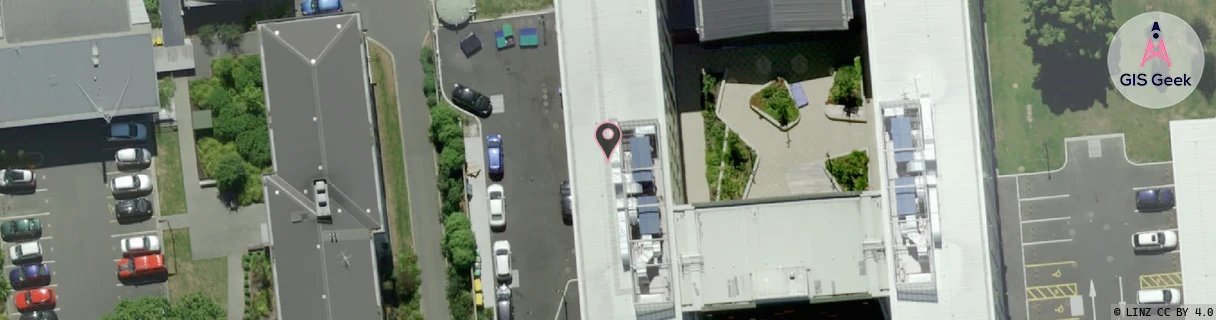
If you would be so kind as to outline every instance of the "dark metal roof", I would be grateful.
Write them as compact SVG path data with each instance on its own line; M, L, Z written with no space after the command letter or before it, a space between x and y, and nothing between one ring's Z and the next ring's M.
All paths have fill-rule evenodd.
M708 41L775 32L846 30L853 15L852 0L765 0L761 1L745 0L698 0L697 24L700 29L701 41Z
M130 3L126 0L0 0L4 37L9 44L97 35L101 34L127 32L131 30Z

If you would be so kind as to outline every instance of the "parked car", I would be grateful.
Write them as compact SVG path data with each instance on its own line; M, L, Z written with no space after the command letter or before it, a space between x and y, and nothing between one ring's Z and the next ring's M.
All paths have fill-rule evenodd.
M512 280L511 269L511 247L508 241L504 240L493 242L493 250L495 262L495 271L497 280L500 285L510 284Z
M498 134L486 136L486 143L488 162L488 167L491 180L500 181L505 174L504 161L505 153L503 149L503 144L502 137Z
M115 218L122 221L145 219L150 218L153 214L153 207L151 201L146 198L138 198L136 199L119 200L115 205Z
M1181 304L1181 292L1179 289L1171 288L1166 288L1160 289L1151 289L1141 290L1137 292L1137 304Z
M141 170L151 164L152 156L149 150L142 148L125 148L115 152L115 162L120 170L126 169L133 170Z
M17 292L14 298L15 304L19 312L27 312L36 310L53 309L56 303L56 294L52 288L42 287L44 288L33 289Z
M56 312L52 310L42 310L40 311L35 311L23 313L19 320L58 320Z
M499 184L493 184L487 188L487 192L489 200L490 218L490 224L491 228L500 230L506 227L505 204L504 188Z
M470 88L460 84L455 84L451 94L451 99L456 106L481 118L489 118L492 112L492 106L488 97Z
M513 318L512 293L510 288L505 285L500 285L495 292L496 302L496 319L501 320L512 320Z
M144 193L152 191L152 183L148 175L142 174L136 174L134 175L125 175L114 178L111 182L111 189L114 195L123 195L137 193Z
M33 241L28 242L24 242L16 244L9 248L9 255L10 261L12 261L14 265L19 265L21 262L35 260L41 257L43 252L40 243Z
M5 241L12 241L35 238L34 239L41 237L42 229L42 224L39 218L26 218L7 221L0 225L0 237Z
M131 123L119 123L111 124L110 129L110 134L108 138L109 141L142 141L147 139L147 129L145 125L141 123L129 122Z
M0 187L8 188L25 187L36 187L36 177L34 171L29 169L11 168L6 169L0 169Z
M160 239L156 236L148 235L150 236L143 236L133 237L121 240L120 243L121 250L124 256L135 256L149 254L160 253L161 249L161 244Z
M48 285L51 281L51 272L46 264L30 264L21 266L10 271L9 276L10 283L14 288L19 289L43 286Z
M1173 190L1168 188L1161 188L1157 189L1141 190L1136 192L1136 207L1139 212L1152 212L1165 211L1171 209L1175 206L1175 200Z
M572 193L571 186L569 181L565 181L560 185L561 205L562 215L563 221L567 224L572 224Z
M1168 250L1176 248L1178 244L1178 236L1173 230L1162 230L1160 231L1148 231L1135 233L1132 238L1133 246L1135 250Z
M117 274L120 279L125 279L161 273L166 271L164 263L164 259L162 254L154 254L152 255L146 255L130 258L123 258L117 264Z

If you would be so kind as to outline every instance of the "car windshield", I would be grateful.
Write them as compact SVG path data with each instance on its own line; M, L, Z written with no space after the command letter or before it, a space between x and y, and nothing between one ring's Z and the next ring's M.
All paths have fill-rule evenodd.
M23 247L21 246L15 246L14 248L14 252L15 252L17 256L19 256L23 255Z
M140 179L137 179L139 178L135 176L131 176L132 183L132 187L138 189L140 186Z
M127 130L128 128L127 136L132 137L136 136L137 130L137 126L133 123L129 123L131 124L127 124Z
M21 172L14 170L7 170L4 175L3 178L6 182L10 182L18 180L20 180L23 178L23 174Z
M1163 290L1163 298L1164 302L1168 302L1172 301L1172 296L1170 291L1168 290Z

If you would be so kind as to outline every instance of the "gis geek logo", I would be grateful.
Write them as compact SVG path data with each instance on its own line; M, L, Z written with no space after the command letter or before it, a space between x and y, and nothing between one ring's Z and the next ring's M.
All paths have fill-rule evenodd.
M1149 12L1137 16L1127 21L1118 31L1113 39L1107 56L1110 75L1117 88L1129 101L1148 108L1157 109L1172 106L1182 101L1192 93L1202 74L1204 63L1203 48L1195 31L1184 21L1174 15L1162 12ZM1176 49L1171 53L1170 48Z

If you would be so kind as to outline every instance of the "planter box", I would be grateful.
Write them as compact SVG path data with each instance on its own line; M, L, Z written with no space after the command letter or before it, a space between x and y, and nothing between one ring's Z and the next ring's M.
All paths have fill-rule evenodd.
M782 126L778 120L774 118L758 106L749 103L749 107L756 113L775 127L782 131L788 131L797 125L801 119L801 109L796 106L793 107L793 111L795 116L791 121L784 126ZM782 79L774 80L767 83L758 91L751 95L754 96L766 88L775 84L779 81L784 85L785 89L792 99L792 92L789 92L790 88L789 83Z

